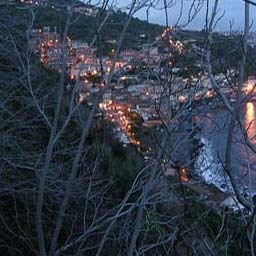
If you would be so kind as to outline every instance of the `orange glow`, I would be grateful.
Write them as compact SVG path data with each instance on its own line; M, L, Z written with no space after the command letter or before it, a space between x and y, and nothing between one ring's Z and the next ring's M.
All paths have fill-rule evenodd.
M209 98L213 97L213 92L209 90L208 90L206 94L206 97Z
M248 102L246 105L245 120L245 127L248 136L251 141L252 142L256 142L254 137L256 134L256 130L255 113L255 107L253 103L252 102Z
M186 98L186 97L182 95L180 96L179 97L179 102L183 102L181 103L185 102Z
M255 94L255 84L254 84L250 82L249 82L245 84L244 83L244 88L243 89L244 93L248 94L254 92Z
M187 171L185 168L181 168L179 171L181 180L183 182L188 182L189 180L188 176Z

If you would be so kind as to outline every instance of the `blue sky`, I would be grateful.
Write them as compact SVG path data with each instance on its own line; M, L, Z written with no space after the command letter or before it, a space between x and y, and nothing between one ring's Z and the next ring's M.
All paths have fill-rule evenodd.
M229 30L229 25L231 20L235 21L234 22L233 29L236 30L241 30L243 27L244 13L244 4L243 0L219 0L219 12L221 15L225 10L225 14L219 23L216 28L216 30ZM201 11L194 20L187 28L192 29L202 29L204 25L205 19L205 7L203 7ZM171 7L168 11L169 20L170 25L176 22L178 15L179 17L180 4L181 0L176 0L176 5ZM164 12L151 9L150 22L154 23L165 24ZM182 18L183 22L186 20L189 7L191 3L191 0L184 0L184 14ZM146 19L146 13L145 9L139 12L136 16L142 19ZM256 17L255 7L251 6L250 11L251 17ZM121 0L123 6L132 0ZM252 30L256 31L256 24L253 23ZM215 0L210 0L210 3L213 4ZM160 4L163 3L163 0L159 0Z

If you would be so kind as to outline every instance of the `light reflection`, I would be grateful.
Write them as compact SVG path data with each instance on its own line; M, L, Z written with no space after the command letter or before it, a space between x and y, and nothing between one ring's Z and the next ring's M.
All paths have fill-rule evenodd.
M256 133L255 113L255 107L253 103L251 102L247 102L246 104L245 121L245 127L248 136L251 141L252 142L256 143L256 138L254 138L254 137Z

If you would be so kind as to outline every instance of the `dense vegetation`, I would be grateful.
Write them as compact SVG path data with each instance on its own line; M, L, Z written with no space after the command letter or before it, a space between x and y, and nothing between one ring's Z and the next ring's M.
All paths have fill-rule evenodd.
M145 21L142 21L137 18L132 18L130 23L127 29L125 34L124 39L122 46L123 49L128 48L135 48L142 43L148 41L148 35L153 39L158 36L161 30L162 30L162 26L155 24L149 24ZM105 11L103 11L100 18L96 17L85 16L78 13L74 13L74 17L78 20L71 26L69 32L72 38L76 40L82 40L86 41L90 43L95 35L96 29L100 22L102 22L108 13ZM111 13L101 31L101 39L105 48L110 47L116 46L107 43L108 40L118 40L128 16L125 12L118 11ZM49 6L47 7L36 10L36 15L35 26L38 27L49 26L53 28L57 27L60 31L63 26L65 19L65 13L62 9L58 10L51 8Z

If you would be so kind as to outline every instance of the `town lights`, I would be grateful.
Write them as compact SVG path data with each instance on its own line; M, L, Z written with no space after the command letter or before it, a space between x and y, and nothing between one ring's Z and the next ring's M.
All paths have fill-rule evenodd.
M85 97L83 95L79 94L78 104L79 103L80 104L84 101Z
M179 171L180 177L183 182L188 182L189 180L187 170L186 168L180 168Z
M194 97L195 100L199 100L200 98L200 94L198 93L196 93Z
M255 84L254 84L250 82L249 82L245 84L244 87L244 92L247 94L252 92L255 87Z
M186 97L182 95L180 97L179 95L179 100L180 102L184 102L186 99Z
M211 91L209 89L206 94L206 97L209 98L213 96Z

